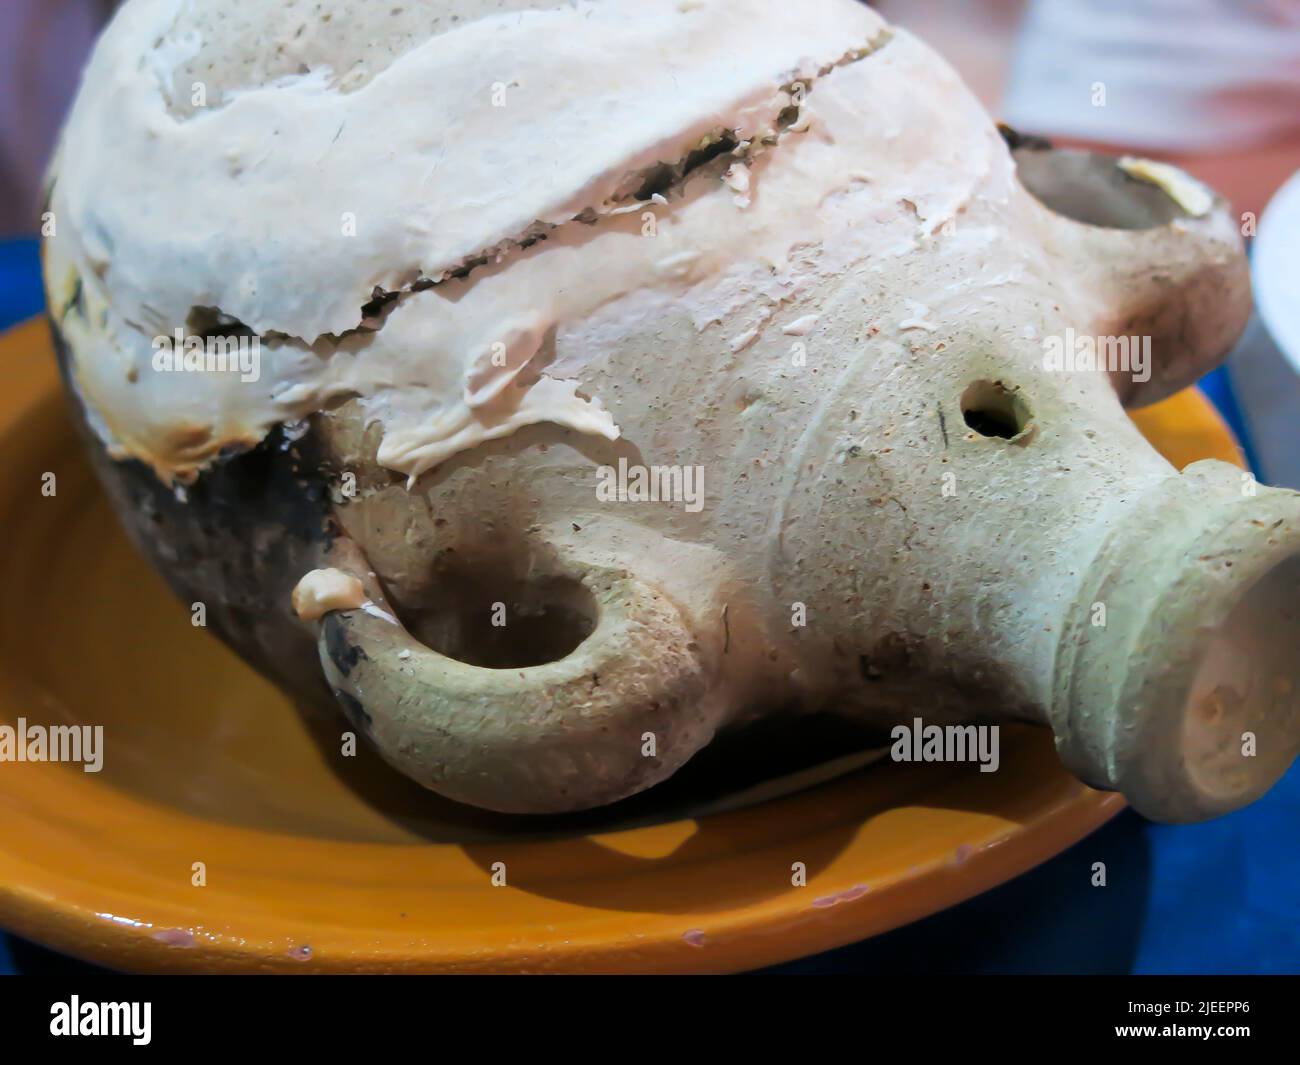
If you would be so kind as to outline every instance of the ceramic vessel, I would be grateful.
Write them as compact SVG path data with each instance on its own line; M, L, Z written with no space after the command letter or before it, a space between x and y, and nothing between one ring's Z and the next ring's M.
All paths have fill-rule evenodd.
M785 7L764 2L420 2L392 11L338 1L310 19L270 2L241 5L130 0L98 46L53 167L45 274L58 346L98 470L125 524L186 603L203 603L208 625L262 671L305 700L338 705L392 766L443 796L496 810L542 814L604 805L663 781L721 731L761 717L830 710L879 727L1017 718L1050 727L1068 767L1159 820L1200 820L1252 802L1284 772L1300 747L1300 499L1214 461L1176 471L1144 442L1123 412L1190 384L1232 345L1250 311L1249 281L1236 220L1228 204L1177 170L1052 149L997 128L938 55L851 0ZM193 336L202 352L256 340L257 361L229 371L180 358Z

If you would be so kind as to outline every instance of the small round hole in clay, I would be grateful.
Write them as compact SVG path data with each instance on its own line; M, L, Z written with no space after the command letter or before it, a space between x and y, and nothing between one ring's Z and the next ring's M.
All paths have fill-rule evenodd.
M975 381L967 387L961 398L961 408L966 425L981 436L1005 440L1019 444L1027 443L1035 431L1030 410L1017 389L1011 388L998 381Z

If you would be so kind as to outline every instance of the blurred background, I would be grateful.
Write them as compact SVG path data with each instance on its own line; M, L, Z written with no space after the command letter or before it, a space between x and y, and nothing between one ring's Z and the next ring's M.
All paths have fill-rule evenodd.
M1233 201L1250 242L1257 316L1227 362L1200 383L1236 432L1256 473L1266 482L1300 488L1300 0L880 0L870 6L930 43L955 66L994 116L1018 130L1066 144L1172 161ZM1200 827L1152 826L1129 812L1049 864L979 899L874 941L790 966L787 971L994 972L1300 972L1300 847L1300 766L1267 797L1248 810ZM95 36L117 5L111 0L4 0L0 5L0 328L42 311L37 244L43 171ZM75 963L0 935L0 972L75 968ZM1087 870L1106 860L1115 890L1090 889Z

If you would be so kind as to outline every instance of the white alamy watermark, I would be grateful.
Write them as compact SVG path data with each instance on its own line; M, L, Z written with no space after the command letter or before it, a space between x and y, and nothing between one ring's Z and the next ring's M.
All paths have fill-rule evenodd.
M1063 334L1046 336L1043 341L1044 351L1043 368L1052 372L1081 372L1128 373L1135 383L1145 383L1152 376L1151 336L1097 336L1086 334L1076 334L1073 328L1067 328Z
M893 742L890 751L891 759L896 762L938 762L953 763L974 762L979 764L981 773L996 772L1000 764L1000 730L998 725L925 725L921 718L914 718L911 725L902 724L892 727L890 735Z
M72 995L69 1001L55 1001L51 1006L50 1035L55 1036L130 1036L134 1045L148 1045L151 1040L151 1002L109 1002L83 1001L76 995Z
M155 372L178 372L237 373L243 382L257 381L260 377L260 337L253 335L187 335L183 328L177 328L172 336L158 335L152 342L153 353L152 366Z
M602 502L681 502L687 512L696 513L703 509L704 471L703 466L645 466L628 463L627 458L620 458L617 467L605 466L598 467L597 499Z
M57 762L82 763L84 773L98 773L103 767L103 726L75 725L29 725L25 717L18 717L16 725L0 725L0 762Z

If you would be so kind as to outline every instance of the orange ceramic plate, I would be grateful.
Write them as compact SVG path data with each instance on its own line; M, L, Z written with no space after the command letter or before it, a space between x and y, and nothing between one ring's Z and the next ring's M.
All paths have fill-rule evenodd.
M66 764L0 762L0 925L47 945L110 966L131 970L320 971L736 971L810 954L883 932L986 890L1061 851L1118 812L1121 799L1085 788L1062 770L1046 730L1010 726L1003 730L1001 773L981 774L972 767L879 765L819 787L730 813L598 831L502 831L500 823L442 802L366 759L340 757L337 725L315 732L287 700L200 629L125 542L68 426L44 324L32 321L0 339L6 386L0 394L0 525L5 531L0 570L0 723L104 725L104 763L99 774ZM1139 424L1177 464L1210 455L1237 460L1230 436L1201 395L1189 391L1139 416ZM796 862L807 871L807 886L793 886ZM46 473L54 474L55 493L43 494Z

